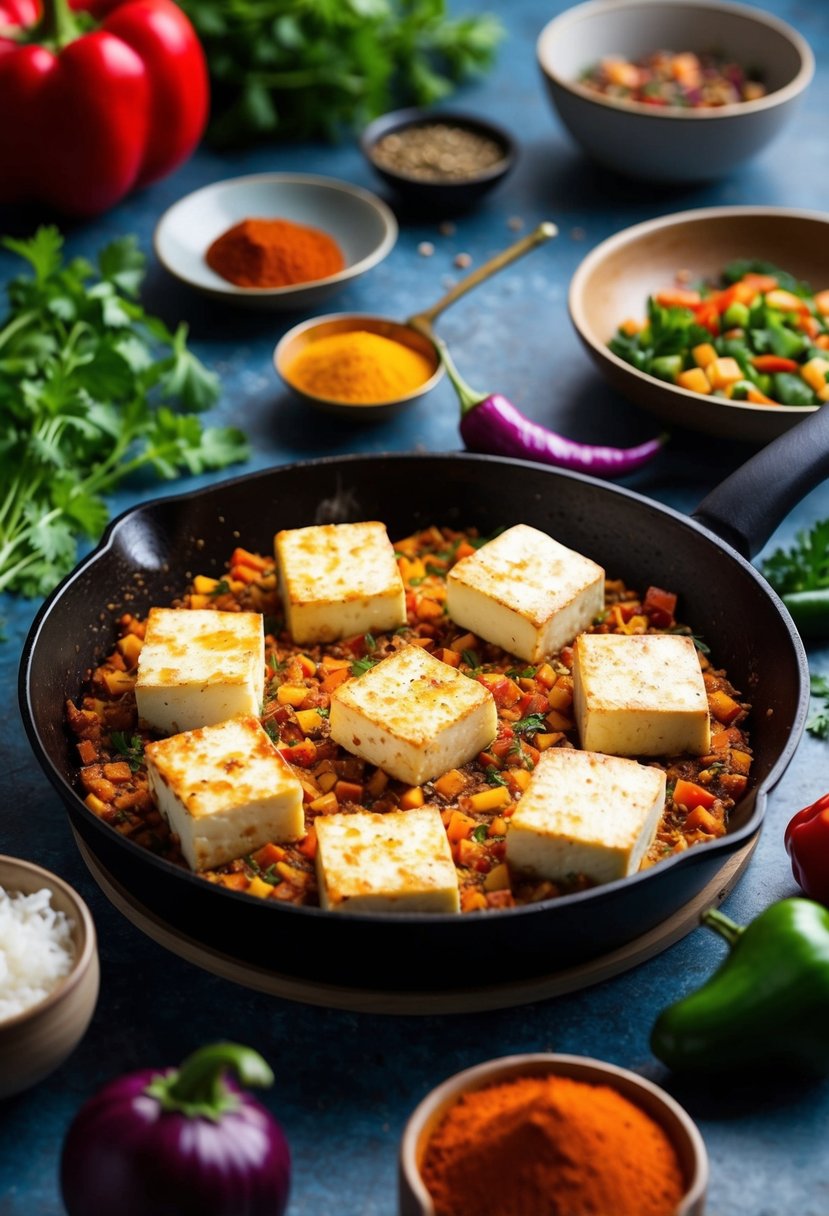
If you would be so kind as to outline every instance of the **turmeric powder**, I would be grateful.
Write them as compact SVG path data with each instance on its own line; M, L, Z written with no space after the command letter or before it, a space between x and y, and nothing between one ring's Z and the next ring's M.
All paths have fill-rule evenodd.
M286 379L298 390L327 400L356 405L372 405L395 401L412 393L431 377L435 368L423 354L397 341L371 331L355 330L330 334L308 343L286 369Z
M673 1216L686 1189L676 1152L664 1130L646 1113L612 1087L555 1075L521 1076L464 1095L451 1107L427 1143L420 1171L439 1216L471 1216L472 1212L493 1216Z

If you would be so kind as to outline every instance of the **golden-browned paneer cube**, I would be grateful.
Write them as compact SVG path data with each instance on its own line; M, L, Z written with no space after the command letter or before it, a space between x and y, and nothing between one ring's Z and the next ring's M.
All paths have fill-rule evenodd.
M163 816L180 839L182 852L190 868L195 871L210 869L251 852L269 841L284 842L300 839L305 833L302 786L295 774L276 749L256 717L242 716L145 745L150 792Z
M506 839L506 857L511 869L558 882L573 874L584 874L595 883L606 883L636 872L656 832L667 794L665 771L630 759L567 748L552 748L543 753L509 823Z
M661 634L586 634L579 636L574 647L573 671L574 708L582 746L584 750L624 756L704 754L710 747L710 718L706 691L694 642L689 636Z
M536 663L570 643L602 611L604 604L604 570L595 562L564 546L545 533L521 523L510 528L455 564L447 576L447 612L457 624L528 662Z
M260 713L264 690L265 665L263 619L261 614L248 612L219 612L207 609L180 609L154 608L149 611L144 641L139 658L135 691L138 714L155 732L169 734L214 724L235 716Z
M434 807L381 814L364 811L347 814L320 815L315 820L318 844L316 862L321 907L343 913L459 913L459 896L457 875L445 829L439 811Z
M420 646L410 645L389 656L361 676L342 683L331 696L329 721L331 737L340 745L412 787L466 763L493 741L497 730L497 711L491 691L430 654Z
M357 634L391 631L406 623L405 589L385 526L379 521L331 524L279 531L274 539L279 583L288 630L296 643L327 642Z

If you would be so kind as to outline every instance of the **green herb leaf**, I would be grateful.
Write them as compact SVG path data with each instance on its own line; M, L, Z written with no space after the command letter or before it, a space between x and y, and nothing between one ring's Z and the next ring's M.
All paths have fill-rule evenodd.
M546 726L545 716L539 713L534 713L511 724L515 734L520 735L530 734L543 730Z
M789 548L778 548L761 564L761 571L775 591L780 595L829 587L829 518L815 523L811 529L798 532L794 542Z
M480 844L484 844L488 837L488 825L484 823L478 825L471 831L471 839Z
M351 665L351 672L352 676L361 676L377 664L378 660L367 656L355 661Z
M488 784L495 786L506 786L507 783L501 771L491 766L486 769L484 776Z
M144 760L144 746L141 737L135 734L128 738L124 732L111 732L110 738L113 748L126 759L132 772L136 772L142 767Z

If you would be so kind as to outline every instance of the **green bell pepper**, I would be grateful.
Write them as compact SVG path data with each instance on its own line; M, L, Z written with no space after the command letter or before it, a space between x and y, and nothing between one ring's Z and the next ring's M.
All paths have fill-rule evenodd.
M753 1066L786 1067L809 1073L829 1073L829 909L806 898L789 898L772 904L743 929L715 908L705 913L702 922L726 938L732 951L703 987L661 1012L651 1033L651 1048L657 1057L676 1071L725 1072Z

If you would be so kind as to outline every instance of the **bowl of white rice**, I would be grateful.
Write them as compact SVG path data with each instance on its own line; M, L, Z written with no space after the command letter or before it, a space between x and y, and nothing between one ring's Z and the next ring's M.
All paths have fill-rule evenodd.
M78 894L58 876L30 862L0 854L0 1100L32 1086L55 1070L78 1044L89 1025L96 1004L99 985L99 966L95 930L90 912Z

